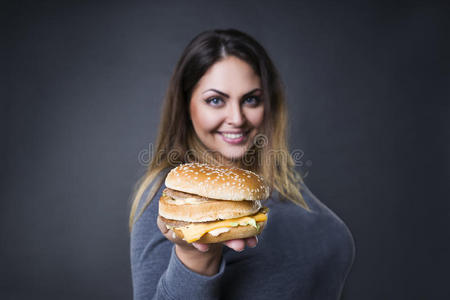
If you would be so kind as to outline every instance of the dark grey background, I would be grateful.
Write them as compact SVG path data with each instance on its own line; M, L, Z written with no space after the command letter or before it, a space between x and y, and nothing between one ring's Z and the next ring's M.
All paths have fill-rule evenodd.
M127 221L131 187L146 168L137 158L154 141L161 102L171 73L182 50L194 35L206 29L234 27L250 33L265 46L281 73L286 85L291 121L291 147L304 152L302 171L311 190L346 222L355 237L357 256L344 291L344 299L449 299L449 151L449 5L436 2L340 2L275 1L271 4L260 1L232 1L220 4L210 1L95 2L91 1L9 1L2 8L5 33L3 37L1 116L0 299L131 299Z

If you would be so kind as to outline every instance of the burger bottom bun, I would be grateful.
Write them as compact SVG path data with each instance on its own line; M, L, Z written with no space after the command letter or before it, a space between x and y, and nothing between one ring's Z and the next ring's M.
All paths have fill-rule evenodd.
M230 229L229 231L222 233L217 236L214 236L208 233L207 233L198 240L194 242L199 243L218 243L234 239L241 239L250 237L255 236L260 234L266 224L266 220L261 222L256 222L258 228L249 225L243 226L229 227ZM178 237L184 238L182 231L174 227L173 230Z

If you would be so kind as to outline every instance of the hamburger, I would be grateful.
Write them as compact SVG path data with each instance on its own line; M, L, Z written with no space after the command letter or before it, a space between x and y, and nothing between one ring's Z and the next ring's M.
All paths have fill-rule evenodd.
M170 171L165 180L165 188L159 201L159 214L162 222L180 238L190 243L194 242L205 243L216 243L232 239L247 238L261 233L267 221L268 208L262 206L261 201L269 198L269 189L262 177L253 172L235 167L221 166L215 166L197 163L186 163L178 166Z

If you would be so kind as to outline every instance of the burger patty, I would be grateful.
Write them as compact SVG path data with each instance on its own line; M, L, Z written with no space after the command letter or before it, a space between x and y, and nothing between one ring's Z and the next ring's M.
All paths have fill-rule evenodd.
M183 227L188 225L191 224L191 223L183 221L167 219L159 215L159 216L163 222L167 225L175 227Z
M175 227L183 227L194 223L191 222L187 222L178 220L174 220L165 218L160 215L159 216L163 222L167 225ZM221 220L215 220L216 221L197 222L200 223L204 224L213 223Z
M169 188L165 188L162 193L176 200L182 200L188 198L192 198L202 200L218 200L216 199L210 198L193 194L183 192L175 190Z

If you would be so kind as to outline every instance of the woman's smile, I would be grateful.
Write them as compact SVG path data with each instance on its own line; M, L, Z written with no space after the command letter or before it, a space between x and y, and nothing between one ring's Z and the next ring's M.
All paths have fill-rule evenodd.
M233 145L238 144L245 143L247 139L248 135L248 131L233 131L235 132L229 131L226 131L222 132L218 132L218 133L222 138L224 141Z

